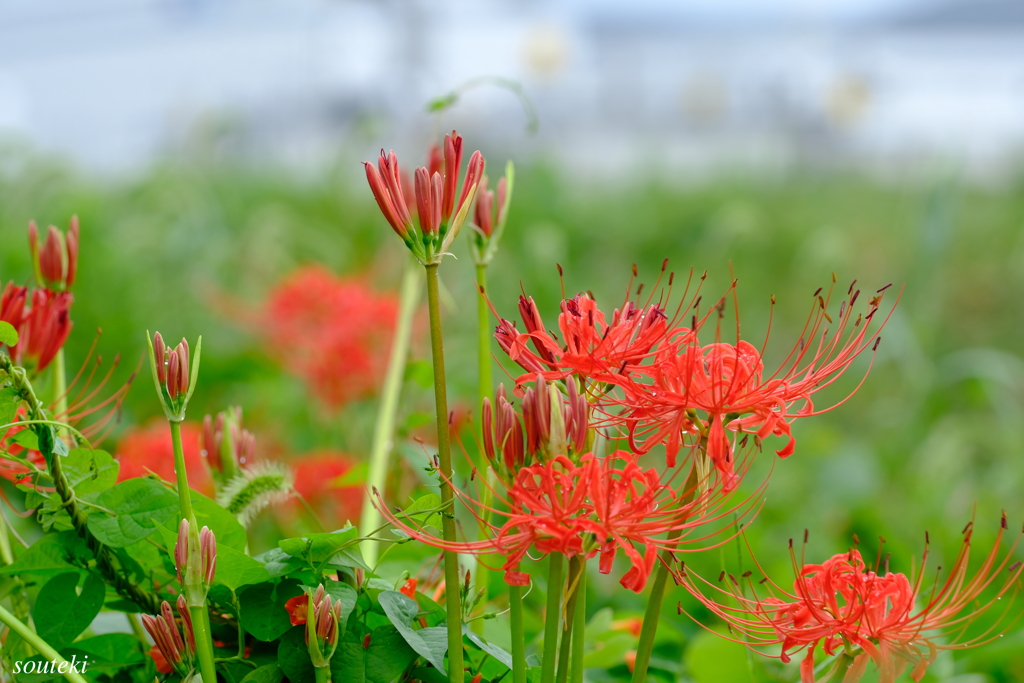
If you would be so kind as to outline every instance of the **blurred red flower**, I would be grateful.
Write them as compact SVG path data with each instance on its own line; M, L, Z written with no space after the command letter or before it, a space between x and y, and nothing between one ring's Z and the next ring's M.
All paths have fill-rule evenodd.
M340 477L348 472L357 462L353 457L340 452L322 451L297 456L287 461L294 473L294 488L310 505L316 512L322 523L331 528L338 528L347 521L359 522L363 501L363 493L361 485L338 487L335 482ZM288 503L295 516L302 515L302 506L300 501L293 499Z
M373 393L381 382L386 365L389 346L396 322L398 303L395 294L374 292L364 279L356 277L342 278L316 264L300 269L275 286L270 292L260 316L260 324L271 353L308 384L316 396L332 408L338 408L353 400Z
M163 418L155 418L143 426L134 426L123 434L116 447L115 454L120 464L119 481L131 478L147 476L150 471L168 481L175 480L173 448L169 426ZM202 461L199 446L200 427L190 422L181 422L181 432L185 463L189 474L191 488L206 495L213 495L213 488L209 473Z

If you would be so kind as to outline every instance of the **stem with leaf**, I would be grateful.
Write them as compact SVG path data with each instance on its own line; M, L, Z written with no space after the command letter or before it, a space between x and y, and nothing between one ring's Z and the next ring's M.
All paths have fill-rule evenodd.
M432 353L439 463L440 467L440 486L442 505L442 534L445 541L450 544L456 541L456 529L454 499L451 484L453 473L451 462L449 426L442 331L441 325L437 263L425 264ZM458 557L454 551L444 550L448 642L448 674L450 683L459 683L463 682L462 619Z
M67 669L62 675L71 683L87 683L86 679L76 671L72 669L69 663L53 648L43 640L30 628L1 606L0 607L0 620L29 644L48 661L55 661L59 669L62 664L68 664Z
M375 425L370 457L367 485L370 491L377 490L384 494L391 453L393 446L393 438L400 393L409 349L412 328L420 292L420 279L418 266L411 257L406 263L401 282L399 312ZM364 499L360 525L365 535L380 525L382 518L374 503L371 495ZM379 549L378 543L362 544L364 560L372 567L377 561Z

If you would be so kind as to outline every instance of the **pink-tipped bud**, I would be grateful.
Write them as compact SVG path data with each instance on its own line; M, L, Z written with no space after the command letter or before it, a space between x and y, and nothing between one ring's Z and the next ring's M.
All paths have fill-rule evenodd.
M456 211L457 214L462 208L470 194L478 185L483 175L485 167L485 161L481 151L475 151L471 157L467 168L466 177L463 183Z
M215 534L208 527L204 526L200 533L200 549L204 580L207 587L212 584L216 573L216 563L217 555Z
M51 225L48 229L47 236L40 253L40 270L45 283L64 283L66 271L65 261L66 255L63 245L63 239L61 233L56 227Z
M180 362L179 357L176 351L171 351L168 356L166 389L169 397L172 401L176 400L179 394L180 378Z
M189 524L188 520L183 518L179 526L178 535L174 551L174 558L179 582L183 583L183 574L187 566L188 558L188 544Z
M182 621L185 633L185 637L184 642L186 651L190 657L194 656L197 651L193 625L190 612L184 596L179 594L176 604L178 613Z
M543 344L539 337L545 334L544 324L537 306L532 297L520 295L518 307L526 331L532 335L531 343L540 358L547 362L553 362L554 358L552 351Z
M440 174L435 174L432 178L428 173L427 169L421 167L416 169L414 178L416 197L417 212L421 230L425 234L437 234L440 226L442 215L438 194L441 185Z
M167 380L166 357L166 346L160 333L156 332L153 338L153 348L156 361L157 375L158 380L161 385L165 385Z
M175 646L179 651L184 651L185 645L179 632L175 622L171 606L166 600L161 603L161 617L167 625L171 636Z
M67 268L65 282L65 286L69 288L73 285L77 271L77 263L79 251L79 220L77 215L73 215L71 219L69 228L66 238L67 262Z
M441 220L446 223L450 220L455 204L456 188L460 171L463 146L462 137L453 130L451 134L444 137L444 177L443 200L441 211Z
M479 184L476 196L476 203L474 211L474 222L482 235L489 238L493 233L495 225L495 221L493 212L494 198L494 192L487 189L488 180L485 175L481 180Z
M489 398L484 397L482 404L481 418L482 426L483 447L487 458L491 463L495 462L495 454L493 434L493 412Z

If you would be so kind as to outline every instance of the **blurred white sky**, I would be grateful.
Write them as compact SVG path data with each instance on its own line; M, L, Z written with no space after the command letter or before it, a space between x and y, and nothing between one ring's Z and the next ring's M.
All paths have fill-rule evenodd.
M996 160L1016 159L1024 141L1024 0L133 0L40 0L32 3L0 0L0 134L70 157L89 168L132 168L184 145L214 145L224 153L274 157L303 166L330 159L346 143L419 136L432 125L423 104L479 75L501 76L519 82L537 106L541 133L524 138L522 109L507 92L485 87L466 95L440 125L458 125L522 153L550 149L586 168L598 153L630 164L655 150L668 164L700 168L721 163L772 165L836 159L910 162L936 155L990 168Z

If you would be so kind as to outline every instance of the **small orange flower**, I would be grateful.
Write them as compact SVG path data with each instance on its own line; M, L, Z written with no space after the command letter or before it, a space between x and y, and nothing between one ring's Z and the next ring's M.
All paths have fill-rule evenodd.
M415 578L409 578L405 583L399 591L404 595L405 595L411 599L415 599L416 591L418 580Z

